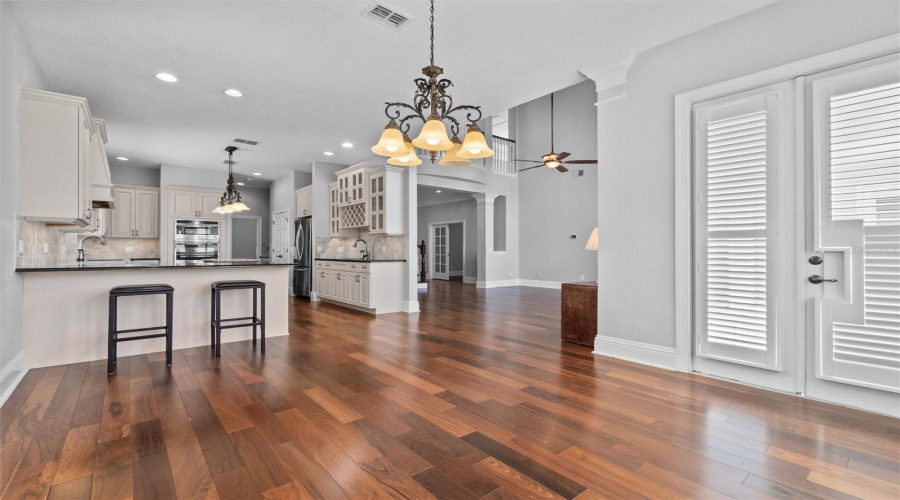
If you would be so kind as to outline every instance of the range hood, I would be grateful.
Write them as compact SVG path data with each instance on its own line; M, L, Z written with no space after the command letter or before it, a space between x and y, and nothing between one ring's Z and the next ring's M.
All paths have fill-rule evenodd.
M102 208L115 209L114 192L114 186L111 181L111 174L105 148L105 144L107 140L105 121L101 119L93 119L94 126L98 133L100 140L95 142L93 147L92 178L92 208Z

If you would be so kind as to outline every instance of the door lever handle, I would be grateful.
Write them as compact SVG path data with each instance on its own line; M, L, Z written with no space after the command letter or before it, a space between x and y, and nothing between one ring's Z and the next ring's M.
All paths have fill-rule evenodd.
M835 279L826 279L819 275L812 275L808 277L808 281L813 284L819 284L825 282L836 282L839 280Z

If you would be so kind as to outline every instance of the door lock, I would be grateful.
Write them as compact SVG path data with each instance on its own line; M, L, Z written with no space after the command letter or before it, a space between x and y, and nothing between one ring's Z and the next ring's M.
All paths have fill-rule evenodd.
M814 256L809 257L808 262L812 265L821 265L824 261L823 257L816 255L812 255Z
M835 279L826 279L819 275L812 275L808 277L808 281L813 284L819 284L825 282L836 282L839 280Z

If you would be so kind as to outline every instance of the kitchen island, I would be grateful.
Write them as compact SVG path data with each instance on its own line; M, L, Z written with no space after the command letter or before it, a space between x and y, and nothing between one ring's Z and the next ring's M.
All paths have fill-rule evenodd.
M288 335L288 283L292 264L246 263L222 263L170 266L152 262L117 262L103 261L47 267L16 268L24 277L23 344L28 367L35 368L88 361L107 359L108 303L109 290L115 286L164 283L174 287L173 348L210 347L210 284L215 281L232 280L256 280L266 283L266 337ZM165 298L160 295L120 298L118 304L118 329L140 328L165 324ZM247 289L222 293L222 317L248 317L252 311L252 292ZM118 349L119 357L165 351L165 339L150 339L141 341L120 343ZM222 330L222 343L251 339L250 327Z

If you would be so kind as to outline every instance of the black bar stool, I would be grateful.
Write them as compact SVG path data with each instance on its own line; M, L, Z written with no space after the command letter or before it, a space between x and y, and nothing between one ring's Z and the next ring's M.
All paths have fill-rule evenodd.
M108 375L114 375L117 361L117 346L119 342L166 337L166 358L167 366L171 366L173 309L173 301L174 287L164 284L145 284L143 285L132 285L118 286L111 289L109 295L108 361ZM122 330L117 330L117 298L127 296L151 295L166 294L166 325L162 326ZM164 329L163 333L140 335L123 338L119 338L120 334L144 332Z
M265 352L265 283L252 280L234 280L230 281L220 281L212 283L211 288L211 346L215 351L215 356L219 357L221 353L221 331L225 329L247 327L253 327L253 344L257 343L257 327L260 327L260 339L261 351ZM251 317L245 317L229 318L225 319L221 318L221 292L225 290L243 290L246 289L253 289L253 312ZM224 322L251 320L247 323L222 325Z

